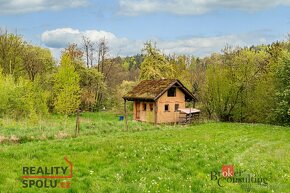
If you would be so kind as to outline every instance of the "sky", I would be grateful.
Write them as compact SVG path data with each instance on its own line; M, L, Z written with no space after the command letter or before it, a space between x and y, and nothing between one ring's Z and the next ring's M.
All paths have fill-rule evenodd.
M290 32L290 0L164 0L50 0L0 0L0 28L21 35L29 43L49 48L57 59L61 51L70 43L81 45L83 35L96 43L102 38L107 39L111 56L129 56L140 53L146 41L152 40L164 54L183 54L201 57L207 56L214 52L220 52L225 45L238 46L247 46L271 43L275 41L282 41L287 39Z

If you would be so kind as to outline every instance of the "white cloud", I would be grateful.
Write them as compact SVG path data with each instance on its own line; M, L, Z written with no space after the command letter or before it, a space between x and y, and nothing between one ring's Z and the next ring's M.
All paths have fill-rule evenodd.
M248 11L256 11L270 8L282 5L290 6L290 0L165 0L167 1L161 0L119 0L120 13L123 15L138 15L144 13L163 12L167 12L176 14L181 15L195 15L202 14L218 9L234 9Z
M205 37L192 37L183 39L167 40L153 39L153 41L157 43L157 47L165 54L182 54L200 56L204 56L209 55L214 52L218 52L223 49L225 45L238 46L248 46L269 43L273 41L277 40L277 37L271 36L263 31L258 31L249 33L234 35L229 35ZM41 37L44 44L51 49L56 57L59 56L60 50L66 47L70 43L76 43L81 46L82 37L84 36L88 37L91 41L96 42L105 37L108 42L109 47L111 56L115 56L119 55L122 56L133 55L141 52L145 41L141 40L131 40L127 38L123 37L118 37L114 34L110 32L93 30L81 31L76 29L68 28L62 28L44 32Z
M80 44L82 41L82 36L89 37L90 40L94 42L98 42L101 38L105 38L109 41L113 41L117 39L115 35L113 33L104 31L89 30L82 32L77 29L67 28L60 28L53 30L49 31L45 31L41 36L42 41L49 47L57 48L61 48L65 47L69 44L71 43L75 43Z
M244 34L226 35L219 36L199 37L194 37L183 39L179 39L168 41L161 40L157 40L157 47L160 48L163 53L168 54L182 54L199 56L201 57L209 55L214 52L219 52L227 45L235 47L240 47L256 45L263 44L271 43L273 41L277 40L277 37L272 36L264 33L258 32L252 32Z
M193 37L185 39L181 39L169 41L157 41L158 45L164 53L169 54L175 53L176 54L185 54L199 56L204 56L209 55L214 52L218 52L222 50L226 45L230 45L234 47L240 46L241 47L269 43L272 41L271 36L261 33L255 32L250 33L231 35L214 36L206 37Z
M97 43L101 39L105 38L109 44L110 50L112 55L131 55L140 52L143 46L143 42L139 41L130 40L126 38L120 38L116 37L113 33L105 31L100 30L100 31L95 30L91 30L81 31L77 29L67 28L60 28L53 30L49 31L45 31L41 36L41 40L46 46L50 48L54 48L54 51L60 49L58 48L63 48L67 47L71 43L75 43L81 46L83 36L87 37L93 42Z
M87 0L5 0L3 1L5 2L1 1L0 6L0 14L20 14L24 13L41 11L46 10L59 10L67 8L73 8L77 7L86 6L87 4Z

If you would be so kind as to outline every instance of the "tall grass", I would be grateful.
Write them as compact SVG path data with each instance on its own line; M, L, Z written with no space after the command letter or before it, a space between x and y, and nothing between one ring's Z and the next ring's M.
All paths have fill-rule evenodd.
M74 193L117 192L121 193L150 192L175 192L179 193L198 192L235 192L239 193L246 192L271 192L287 193L290 189L289 175L290 171L289 165L290 161L290 128L259 124L211 123L187 126L157 126L135 122L130 122L130 132L124 132L124 122L119 122L116 115L106 114L83 114L83 120L90 120L87 125L97 125L96 127L83 129L82 132L92 132L94 135L82 135L77 138L70 138L28 142L23 144L9 145L4 144L0 145L0 192L6 193L35 192L67 192ZM35 188L23 189L21 184L22 166L45 166L64 165L63 156L67 155L74 165L74 174L71 181L72 185L70 189ZM236 170L242 170L250 174L267 178L268 185L237 183L224 183L224 187L219 187L216 181L211 180L211 171L220 171L223 164L233 164ZM101 130L96 132L93 130Z
M60 138L67 138L74 137L75 133L76 116L71 116L66 119L64 116L53 114L55 115L50 115L36 122L32 122L24 119L16 121L12 119L6 118L0 119L0 143L21 143L29 141L38 140L42 140ZM98 112L94 113L85 113L81 114L80 123L80 135L105 135L109 133L123 132L126 131L125 122L123 121L119 121L119 115L106 112ZM164 129L174 127L171 125L156 125L148 123L144 123L133 121L131 116L129 116L129 125L128 130L131 132L147 130Z

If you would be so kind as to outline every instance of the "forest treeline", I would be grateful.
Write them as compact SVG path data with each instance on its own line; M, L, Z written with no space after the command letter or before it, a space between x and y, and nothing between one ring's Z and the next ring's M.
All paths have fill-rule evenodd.
M221 53L214 53L207 57L202 58L185 55L165 55L150 42L145 43L142 51L138 55L127 57L110 57L110 49L106 40L101 38L98 43L90 41L89 37L83 37L83 42L79 45L72 43L62 51L59 63L54 59L49 49L33 45L24 41L23 37L1 30L0 35L0 117L7 117L15 119L27 118L36 121L52 113L70 115L80 111L92 111L109 110L121 113L123 106L122 96L142 79L177 78L196 95L199 101L198 106L207 118L225 121L269 123L284 125L290 125L290 40L276 42L269 45L263 45L241 48L226 46Z

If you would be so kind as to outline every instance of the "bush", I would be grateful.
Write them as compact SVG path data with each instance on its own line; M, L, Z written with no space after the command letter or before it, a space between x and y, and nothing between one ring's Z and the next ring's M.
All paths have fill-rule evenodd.
M36 119L42 115L46 115L48 111L47 104L48 93L42 90L37 81L33 82L20 78L16 82L11 75L4 76L0 72L0 91L1 89L0 96L0 114L2 118L5 115L16 119L25 118L27 117L31 119Z

